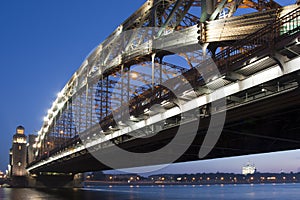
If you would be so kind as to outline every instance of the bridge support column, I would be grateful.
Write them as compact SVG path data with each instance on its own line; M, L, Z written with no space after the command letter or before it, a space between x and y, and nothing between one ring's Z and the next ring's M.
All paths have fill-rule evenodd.
M47 173L42 173L44 174L34 175L29 175L28 180L28 187L37 188L77 188L82 187L83 179L83 174L65 174Z

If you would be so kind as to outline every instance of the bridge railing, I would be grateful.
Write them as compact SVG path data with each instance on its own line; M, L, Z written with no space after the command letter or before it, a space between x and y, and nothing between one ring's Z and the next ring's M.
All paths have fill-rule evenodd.
M276 43L285 39L290 38L294 35L299 32L300 26L300 6L294 10L280 18L275 20L274 22L246 37L244 39L233 44L232 47L229 47L219 52L214 58L215 61L218 66L221 73L226 73L226 72L234 70L234 67L239 66L246 60L257 55L257 53L262 51L266 49L270 50L274 50Z

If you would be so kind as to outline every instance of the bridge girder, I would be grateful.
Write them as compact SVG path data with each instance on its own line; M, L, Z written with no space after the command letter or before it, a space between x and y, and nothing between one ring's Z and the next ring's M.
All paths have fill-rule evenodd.
M150 41L172 37L172 32L179 29L184 31L185 27L196 25L199 19L188 12L194 6L204 5L197 1L180 0L176 1L148 0L142 7L121 25L101 44L92 52L59 94L49 111L44 123L40 131L36 145L38 150L36 155L41 159L49 155L66 144L78 142L78 135L84 132L95 125L101 125L104 132L110 133L118 125L111 117L114 111L122 111L122 106L126 105L130 107L130 111L133 116L137 117L154 104L161 104L164 100L173 98L169 91L159 85L166 80L175 83L177 74L186 73L186 78L190 80L193 86L202 84L199 74L192 73L193 63L200 63L204 51L198 50L199 55L191 55L186 52L182 52L188 63L184 68L175 64L164 62L163 57L170 55L170 52L147 48L147 52L141 52L139 47ZM235 45L215 55L216 60L225 78L221 80L229 84L227 70L229 69L233 71L246 60L241 59L234 62L237 58L245 55L249 49L247 41L239 46ZM270 9L279 6L272 1L259 1L256 5L254 1L240 1L216 1L213 9L209 12L210 16L217 16L227 6L234 10L238 7L250 7L259 10ZM142 71L134 71L132 66L148 62L149 69ZM216 89L216 85L209 88L198 87L198 91L207 91ZM156 24L159 28L143 30L137 29L148 27ZM249 41L262 42L261 38L249 38ZM135 72L137 77L133 78L128 72ZM122 32L132 31L122 38ZM189 100L186 94L182 99ZM231 101L239 97L230 97ZM139 55L132 54L137 51ZM134 79L138 80L141 84L137 83ZM163 73L166 78L161 78Z

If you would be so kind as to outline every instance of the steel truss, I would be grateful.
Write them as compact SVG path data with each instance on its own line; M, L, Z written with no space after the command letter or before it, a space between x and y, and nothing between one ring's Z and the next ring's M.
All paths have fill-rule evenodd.
M173 53L159 49L153 49L152 42L167 38L172 38L172 33L178 30L183 32L198 24L201 19L191 12L192 8L203 7L205 1L183 0L149 0L123 23L102 43L88 57L62 90L50 109L38 136L36 144L36 153L37 161L72 144L79 142L79 135L87 139L92 136L88 130L100 125L101 132L92 133L100 136L111 133L121 128L124 122L146 119L150 110L155 104L163 104L168 101L165 107L176 107L176 99L173 93L164 86L165 83L176 85L177 80L183 74L190 84L197 89L198 95L203 94L206 89L211 90L204 85L203 79L195 69L195 63L203 62L203 50L199 49L196 54L183 51L179 54L186 59L186 65L182 66L164 61L164 58ZM234 1L216 1L211 14L205 20L221 19L224 9L229 9L227 17L232 16L236 9L240 7L254 8L260 11L277 8L281 6L273 1L245 1L238 0ZM220 68L228 68L228 63L245 53L244 49L249 44L253 50L259 45L253 45L250 41L263 41L260 37L249 38L249 43L237 45L227 49L214 56ZM298 20L298 10L297 15L289 16L285 23L294 23L295 19ZM204 116L209 114L209 106L200 107ZM184 101L189 98L183 91L179 91L182 97L180 101ZM294 26L285 32L291 33L296 30ZM283 28L275 25L277 32ZM123 35L126 30L128 34Z

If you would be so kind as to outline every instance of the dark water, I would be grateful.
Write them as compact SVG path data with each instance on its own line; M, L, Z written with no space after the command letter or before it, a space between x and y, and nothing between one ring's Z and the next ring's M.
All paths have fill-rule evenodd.
M22 189L0 188L0 200L37 200L41 199L58 200L106 200L134 200L138 199L153 200L165 200L173 199L184 200L188 199L213 200L248 200L252 199L259 200L273 200L278 199L283 200L300 199L300 184L277 184L275 185L269 184L263 185L228 185L198 186L200 185L192 186L124 186L103 186L95 188L73 189Z

